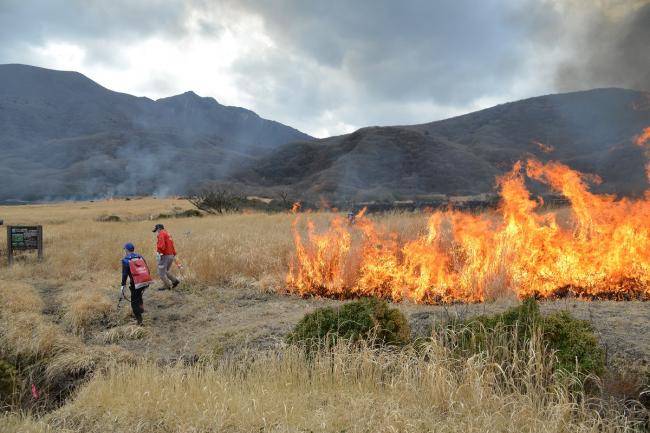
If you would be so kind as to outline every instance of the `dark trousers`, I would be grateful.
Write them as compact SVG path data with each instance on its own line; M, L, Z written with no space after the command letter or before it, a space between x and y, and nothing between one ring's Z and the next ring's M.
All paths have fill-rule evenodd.
M131 295L131 305L133 313L138 323L141 324L142 322L142 313L144 312L143 303L143 296L144 288L139 289L135 289L135 287L131 285L130 289Z

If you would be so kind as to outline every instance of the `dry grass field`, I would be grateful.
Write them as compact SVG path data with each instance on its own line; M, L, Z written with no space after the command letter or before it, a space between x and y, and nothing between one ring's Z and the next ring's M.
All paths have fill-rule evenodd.
M544 352L532 346L512 367L532 374L526 390L509 382L486 355L460 362L443 348L433 345L429 352L385 352L370 348L340 347L333 353L307 360L301 352L282 343L288 331L306 313L318 307L344 302L317 298L304 299L282 293L292 251L291 214L250 214L160 219L159 214L175 214L193 207L183 199L139 199L0 207L0 217L7 224L43 224L45 259L40 263L27 254L9 269L5 263L6 246L0 242L0 354L37 362L27 375L40 391L38 399L19 402L32 411L0 417L2 432L215 432L299 432L437 431L624 432L637 427L613 406L592 405L573 394L564 382L548 377L542 387L532 372L545 370ZM591 321L608 352L609 363L633 363L643 369L650 355L650 335L641 331L647 322L649 303L561 300L542 302L542 310L569 309L575 316ZM130 240L152 265L154 261L155 235L150 231L155 222L163 222L173 235L183 269L175 269L183 283L174 291L147 290L144 295L145 327L135 327L127 301L117 310L122 245ZM435 321L501 311L519 301L506 294L486 304L440 306L399 304L415 332L423 333ZM406 239L412 239L426 227L423 214L389 214L376 218ZM310 218L322 224L331 217L329 213L315 213ZM121 221L103 222L111 214Z

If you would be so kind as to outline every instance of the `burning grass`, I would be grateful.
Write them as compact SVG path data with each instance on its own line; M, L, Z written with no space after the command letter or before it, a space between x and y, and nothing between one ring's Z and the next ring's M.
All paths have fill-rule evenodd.
M314 295L341 298L375 296L396 301L408 300L419 303L482 302L505 292L513 292L519 297L555 298L569 295L590 299L647 299L650 295L650 192L639 201L589 193L587 182L599 182L597 178L576 172L561 164L530 160L527 164L517 163L510 172L497 180L502 200L497 214L471 214L452 210L430 213L425 231L410 239L359 213L356 225L350 225L341 217L334 217L325 231L318 231L315 222L307 221L306 236L300 228L300 216L296 216L293 227L295 254L287 279L289 291L305 296ZM555 212L541 212L542 200L534 200L525 185L525 176L542 183L567 197L571 204L572 224L563 225Z

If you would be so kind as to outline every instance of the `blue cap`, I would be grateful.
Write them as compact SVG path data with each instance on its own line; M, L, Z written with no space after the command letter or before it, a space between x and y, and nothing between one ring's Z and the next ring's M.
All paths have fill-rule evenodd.
M124 249L128 251L133 252L135 249L135 247L133 243L129 242L124 245Z

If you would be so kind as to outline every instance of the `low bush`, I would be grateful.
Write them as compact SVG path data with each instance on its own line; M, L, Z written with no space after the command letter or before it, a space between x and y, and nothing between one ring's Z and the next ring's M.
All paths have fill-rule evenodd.
M463 352L466 356L486 351L493 354L505 348L528 350L532 339L537 336L541 337L541 343L545 349L554 352L556 360L554 368L581 375L595 374L599 375L604 371L605 363L604 351L598 341L589 322L574 318L569 312L561 311L544 316L540 313L538 303L532 298L528 298L519 306L511 308L502 313L489 316L480 316L464 321L447 323L437 330L444 340L457 351Z
M188 210L180 211L176 211L173 213L162 213L151 219L162 219L179 218L183 218L204 217L200 210L194 209L190 209Z
M578 373L587 374L593 373L599 375L604 371L605 363L605 353L599 344L592 327L589 322L572 317L570 313L565 311L560 311L544 317L542 322L544 333L544 339L555 353L558 361L558 368L568 371L574 371Z
M348 303L338 308L321 308L304 316L289 335L288 340L291 343L326 345L335 344L338 339L353 341L365 340L377 345L394 345L399 346L407 344L410 339L410 328L408 322L402 313L397 308L392 308L383 300L372 298L366 298Z
M97 216L96 221L101 222L120 222L121 220L121 218L119 216L115 215L102 215L98 217Z

